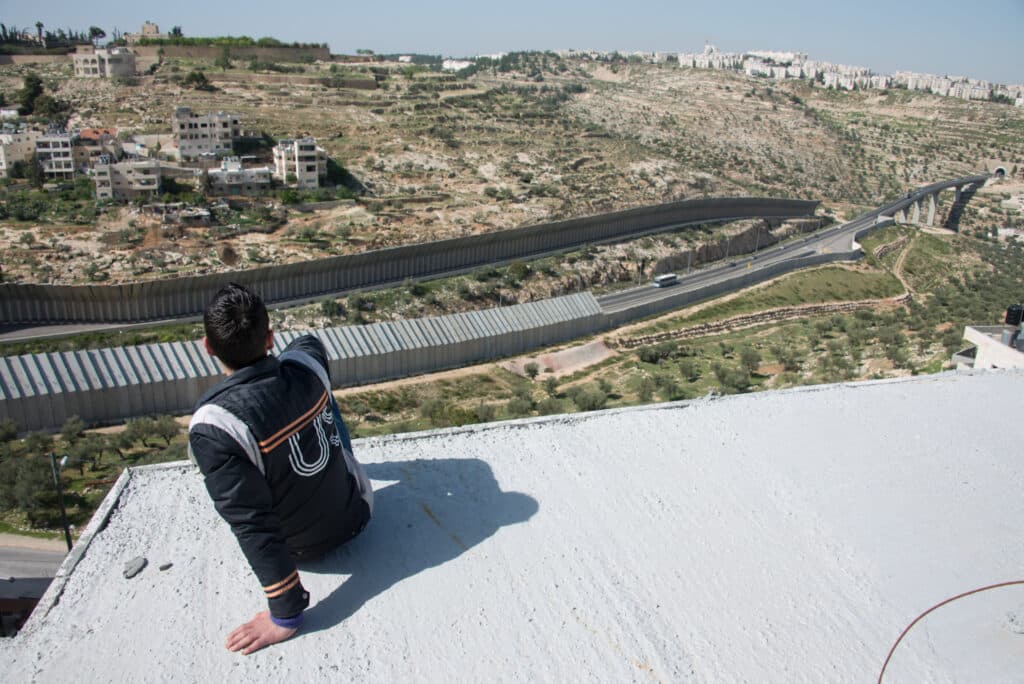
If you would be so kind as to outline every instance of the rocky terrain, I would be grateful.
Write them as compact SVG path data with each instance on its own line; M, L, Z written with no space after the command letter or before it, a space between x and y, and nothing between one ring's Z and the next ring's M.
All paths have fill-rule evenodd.
M552 54L528 53L511 60L508 70L484 69L465 78L390 65L309 65L299 74L251 73L241 61L226 71L207 63L172 60L132 83L70 78L69 66L40 66L48 88L71 106L70 126L117 126L123 135L167 132L173 106L238 112L249 130L275 137L311 134L367 189L362 198L323 210L303 212L276 203L218 214L212 227L168 227L134 209L117 209L92 217L85 207L36 221L0 222L4 279L25 282L119 282L258 266L468 234L691 197L765 195L822 199L824 210L840 218L934 180L1005 166L1012 175L1024 170L1024 110L996 103L973 103L898 90L836 92L798 81L775 82L730 72L686 69L675 66L563 60ZM964 219L965 228L1014 227L1021 195L997 188L981 192ZM0 91L11 101L28 67L0 67ZM343 75L366 79L376 74L381 86L376 91L332 87ZM182 76L200 68L217 88L209 93L183 87ZM604 267L636 269L615 255ZM617 281L621 277L607 271L595 279Z

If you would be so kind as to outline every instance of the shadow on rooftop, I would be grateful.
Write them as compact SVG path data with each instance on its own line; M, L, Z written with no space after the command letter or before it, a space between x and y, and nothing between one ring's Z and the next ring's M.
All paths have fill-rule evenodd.
M374 517L366 529L354 540L317 561L300 564L301 572L337 576L339 585L308 610L302 632L307 634L333 627L355 613L368 601L404 579L452 560L495 534L501 527L527 521L539 508L536 500L522 493L502 491L489 465L481 459L463 459L415 460L365 465L368 476L376 481L393 481L375 490Z

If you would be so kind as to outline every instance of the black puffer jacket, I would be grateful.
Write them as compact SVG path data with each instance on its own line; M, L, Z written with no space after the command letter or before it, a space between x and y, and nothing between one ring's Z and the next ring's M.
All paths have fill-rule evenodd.
M279 357L269 356L230 375L200 399L189 427L190 454L205 477L205 484L218 512L229 524L267 596L271 614L281 619L301 614L310 601L297 573L295 558L314 557L351 538L367 523L373 496L361 467L353 459L347 430L333 406L324 345L312 335L294 340Z

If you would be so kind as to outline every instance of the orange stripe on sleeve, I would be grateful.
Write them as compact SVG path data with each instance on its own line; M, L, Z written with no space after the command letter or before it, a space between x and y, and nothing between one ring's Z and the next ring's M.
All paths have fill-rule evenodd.
M289 583L278 589L272 592L266 592L266 598L275 598L284 594L299 584L300 580L298 576L295 576Z
M298 573L297 568L285 578L282 580L271 585L263 587L264 591L268 593L276 589L289 582L293 579L297 577Z

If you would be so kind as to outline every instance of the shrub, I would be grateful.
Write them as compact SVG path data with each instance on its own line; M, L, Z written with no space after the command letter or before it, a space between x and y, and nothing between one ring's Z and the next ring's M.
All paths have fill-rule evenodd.
M700 377L701 373L698 365L693 359L682 359L679 363L679 369L681 376L689 382L696 382Z
M713 368L716 377L723 390L737 392L745 390L750 385L750 377L749 373L745 367L735 367L716 363Z
M323 315L333 318L338 317L344 317L347 313L344 305L338 300L331 298L326 298L320 301L320 310Z
M755 372L759 366L761 361L761 355L757 350L750 346L744 346L740 351L740 357L742 365L751 373Z
M644 376L640 381L637 388L638 398L641 402L650 402L652 398L655 387L654 381L649 376Z
M533 407L531 400L515 397L506 404L506 411L509 416L516 417L529 415L532 411Z
M532 361L524 365L524 371L529 378L534 379L536 378L539 372L539 365L535 362Z
M668 341L653 346L641 348L638 352L639 359L645 363L658 364L663 360L670 358L678 352L679 346L678 342Z
M562 401L552 397L548 397L537 403L537 410L540 415L550 415L564 412L564 406Z
M576 406L582 411L590 411L602 409L606 405L608 398L607 394L598 387L590 385L575 393L573 400Z
M86 426L79 416L73 415L66 420L60 430L61 438L70 445L74 443L81 436Z
M484 403L481 401L474 410L477 422L485 423L488 422L493 421L496 415L496 407L493 405Z
M0 423L0 443L6 443L14 440L17 435L17 425L13 419L5 418Z

